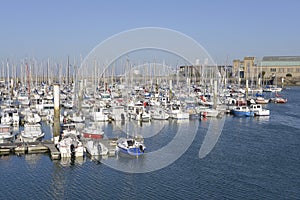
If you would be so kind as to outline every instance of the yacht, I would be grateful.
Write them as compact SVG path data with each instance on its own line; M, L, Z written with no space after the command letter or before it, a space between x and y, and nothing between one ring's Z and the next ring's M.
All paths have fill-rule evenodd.
M34 142L39 140L44 137L45 132L42 132L41 125L37 123L34 124L30 123L25 123L23 132L22 130L21 132L21 136L20 138L22 142Z

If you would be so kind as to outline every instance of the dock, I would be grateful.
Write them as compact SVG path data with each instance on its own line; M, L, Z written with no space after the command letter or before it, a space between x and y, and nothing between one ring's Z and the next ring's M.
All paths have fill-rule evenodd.
M60 159L60 153L56 147L55 146L53 142L49 141L43 141L41 142L23 142L5 143L1 143L0 146L0 155L17 154L24 154L29 153L27 154L40 153L45 153L49 152L53 160L58 159Z
M49 153L50 156L52 160L56 160L61 159L61 155L60 151L56 148L56 146L53 142L48 140L36 142L22 142L18 140L14 141L16 142L10 143L0 143L0 155L18 154L24 154L45 153ZM119 138L105 138L100 140L100 141L104 146L108 148L108 156L115 156L116 150L116 143L118 139ZM82 140L84 146L86 141Z
M58 149L56 147L54 143L50 143L48 144L44 144L44 146L46 146L49 150L50 155L52 160L56 160L60 159L60 153Z

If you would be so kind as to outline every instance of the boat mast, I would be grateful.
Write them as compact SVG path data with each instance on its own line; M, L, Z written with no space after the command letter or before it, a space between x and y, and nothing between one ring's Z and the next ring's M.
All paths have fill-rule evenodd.
M28 96L30 96L30 77L28 64L26 62L26 70L27 80L27 84L28 86L27 85L28 89Z
M8 58L7 61L7 88L9 92L9 84L10 86L9 81L9 69Z
M67 62L67 82L68 86L70 82L69 81L70 76L69 78L70 73L69 75L70 71L69 59L69 55L68 57Z
M46 82L48 86L49 84L49 71L50 61L48 57L47 67L46 76Z

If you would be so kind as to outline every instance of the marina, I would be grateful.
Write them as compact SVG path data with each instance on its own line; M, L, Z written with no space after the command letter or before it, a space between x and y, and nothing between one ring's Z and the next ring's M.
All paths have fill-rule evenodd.
M139 198L146 198L153 197L162 198L175 197L179 199L188 197L194 199L199 197L206 198L230 198L235 199L255 197L261 199L285 198L296 199L299 195L298 184L299 165L300 161L298 156L299 148L299 113L294 113L294 109L300 109L298 105L300 88L294 87L281 91L290 101L285 104L270 103L266 105L271 112L270 116L242 117L236 117L232 115L224 115L225 121L223 130L211 152L204 158L200 159L198 156L199 150L206 136L206 131L211 123L214 123L214 118L191 120L158 120L151 124L144 123L143 127L139 126L135 129L141 128L145 133L149 129L156 130L158 126L159 134L144 139L147 148L145 152L153 152L171 142L182 125L186 135L195 122L199 122L193 142L182 156L171 165L158 171L142 174L123 173L109 167L108 163L116 161L121 166L126 165L130 166L136 165L142 168L147 168L146 161L150 155L146 153L141 157L132 159L121 154L110 156L89 156L74 158L62 158L54 161L48 153L5 154L0 157L0 163L3 178L0 187L5 188L0 195L1 198L28 198L27 190L31 188L30 198L40 197L46 199L71 198L76 194L80 198L94 199L101 194L101 198L111 198L132 197L128 190L136 192L140 194ZM115 139L110 141L103 138L103 143L112 143L112 151L116 143L116 136L121 134L119 129L114 131L115 122L102 122L105 134L111 133L110 137ZM46 131L45 137L48 139L50 132ZM156 187L147 187L155 183ZM37 182L41 187L35 187ZM62 190L62 185L68 185Z
M300 88L291 86L269 91L269 86L261 85L249 85L223 79L207 78L191 80L194 76L186 77L182 74L173 75L136 77L130 73L131 78L122 83L120 77L111 77L87 80L73 80L68 83L62 79L60 83L35 82L27 83L31 87L20 85L11 88L4 80L0 88L1 126L0 161L5 180L10 180L9 186L18 181L22 186L13 186L18 190L17 198L24 198L24 192L30 187L32 192L38 196L47 199L73 198L75 193L81 198L86 198L86 192L90 193L89 199L98 199L93 194L100 194L105 198L132 198L126 188L134 190L146 199L155 193L159 194L156 198L173 197L184 200L189 195L191 199L208 198L212 195L217 198L231 198L238 199L255 195L261 199L289 197L293 198L299 195L297 188L298 179L291 179L299 170L299 161L296 156L299 150L297 143L299 126L298 121L300 117L293 109L299 109ZM11 196L11 187L0 194L0 199ZM34 184L27 181L37 181L49 190L34 188ZM208 192L212 187L219 187L219 191ZM278 181L274 183L269 177L277 177ZM212 76L211 72L207 71L204 76ZM160 188L164 188L168 192L163 193ZM149 188L148 184L158 186ZM60 184L65 186L62 192ZM9 177L15 173L20 175Z
M64 199L79 200L197 200L201 199L234 200L300 200L300 42L299 37L300 1L196 1L137 1L28 1L2 1L0 8L1 25L0 68L0 200L60 200Z
M212 118L217 120L231 114L238 117L249 117L272 116L272 110L268 109L268 104L289 104L282 87L268 85L264 86L259 82L255 85L248 85L248 79L245 85L227 79L227 74L219 68L209 66L201 67L202 76L196 76L192 70L187 78L186 73L177 72L175 78L173 73L162 76L156 76L148 69L141 68L140 71L144 71L143 76L137 76L134 71L125 72L130 78L126 77L123 81L117 76L99 78L95 76L89 81L86 77L81 80L76 79L77 75L63 78L50 81L49 76L47 82L37 82L45 79L38 78L34 81L29 81L31 64L26 64L26 81L22 84L13 85L17 78L11 78L10 84L4 80L0 84L1 100L1 123L3 139L0 144L1 154L22 153L48 153L53 160L64 158L76 158L90 156L106 156L117 157L120 152L131 155L140 156L147 152L148 144L143 144L145 135L143 126L155 126L163 121L200 121ZM110 123L113 130L118 128L120 133L115 136L111 129L104 131L103 127L107 127ZM214 77L215 73L224 74L222 79ZM60 82L51 84L49 82ZM195 70L199 66L194 66Z
M299 149L299 114L294 110L299 110L300 88L296 86L266 85L259 81L249 83L236 78L228 78L225 69L214 66L184 66L171 70L142 67L138 69L127 59L123 68L123 75L114 75L112 64L102 77L95 74L84 76L84 68L73 73L73 76L41 77L31 73L35 65L25 64L27 75L19 79L15 77L9 77L0 81L1 132L0 137L0 163L4 178L9 183L1 182L0 187L7 188L0 194L0 198L28 198L27 193L30 189L30 198L57 199L81 198L92 199L107 198L118 199L122 198L131 199L167 199L171 197L178 199L208 199L212 197L218 199L237 199L253 197L260 199L292 198L299 196L299 179L294 179L300 172L298 155ZM128 191L135 191L138 197L132 197ZM200 69L201 74L196 75L195 69ZM101 70L94 66L93 71ZM35 80L28 78L35 76Z
M246 91L230 85L226 88L217 88L217 81L215 81L214 88L207 90L196 85L192 85L188 82L176 82L181 85L177 91L169 79L169 88L147 86L147 85L131 88L127 86L111 86L104 88L98 85L95 92L79 90L76 94L72 88L77 84L50 85L44 84L32 86L30 91L23 87L16 88L12 96L6 93L8 87L3 85L1 92L3 94L1 104L1 121L2 127L6 127L7 131L17 128L14 132L6 132L9 136L11 143L4 142L0 143L1 154L20 153L49 153L52 159L59 159L67 157L84 157L88 154L94 155L96 154L113 156L117 155L118 151L133 155L142 155L146 149L143 143L135 144L136 140L143 141L144 133L135 131L136 127L141 127L145 124L154 124L162 121L183 120L206 120L206 118L221 118L225 115L230 114L240 117L270 116L272 112L265 108L269 103L287 103L287 97L285 102L278 102L278 98L285 99L276 91L274 97L270 96L275 92L257 92L256 96L247 94L248 89L246 84ZM110 133L104 131L102 127L109 123L121 124L122 134L115 138L109 137ZM132 93L130 98L120 89L125 87ZM13 110L14 115L8 115L8 110ZM85 98L78 96L78 94L89 96ZM34 99L40 99L42 103L37 103ZM130 124L136 126L128 129ZM134 135L127 133L134 131ZM24 99L30 102L25 104ZM44 133L46 128L49 133ZM90 105L83 108L82 105ZM127 139L122 138L126 134ZM47 134L47 140L43 140ZM84 85L90 84L85 81ZM136 150L131 152L131 148ZM28 96L36 96L31 98Z

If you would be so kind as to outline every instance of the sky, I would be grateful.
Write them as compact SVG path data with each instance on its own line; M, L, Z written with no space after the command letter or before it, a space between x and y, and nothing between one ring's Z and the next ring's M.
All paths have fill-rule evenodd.
M2 0L0 4L0 60L13 59L18 59L26 57L34 57L38 59L64 59L68 56L73 57L85 57L96 45L113 35L133 28L150 27L160 27L175 30L185 34L193 39L203 46L215 61L220 64L231 64L233 59L242 59L246 56L254 56L258 58L271 55L300 55L300 1L296 0L188 0L153 0L149 1L135 0L111 0L107 1L97 0L53 0L49 1L33 0Z

